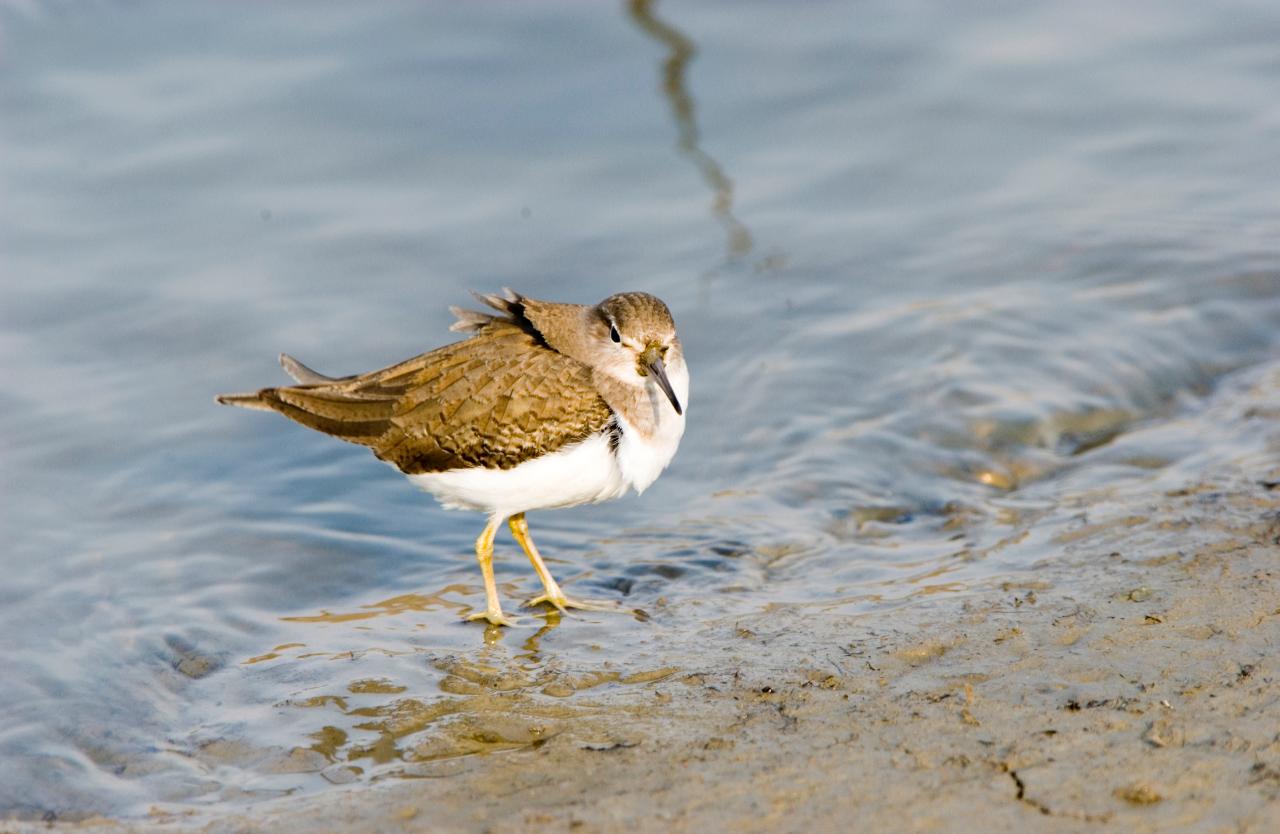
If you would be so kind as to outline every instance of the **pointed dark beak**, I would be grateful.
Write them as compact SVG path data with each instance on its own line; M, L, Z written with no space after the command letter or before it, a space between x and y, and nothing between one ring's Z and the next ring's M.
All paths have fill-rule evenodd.
M641 358L644 365L653 376L678 415L683 415L682 408L674 392L666 374L665 367L660 355L656 349L650 348L643 353Z

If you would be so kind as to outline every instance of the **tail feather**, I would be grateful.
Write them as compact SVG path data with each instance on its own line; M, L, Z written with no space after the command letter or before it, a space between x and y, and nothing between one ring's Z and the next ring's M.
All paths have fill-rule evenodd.
M390 427L391 402L378 403L358 400L343 401L335 396L300 388L265 389L258 395L265 403L268 410L274 410L303 425L346 441L363 445L373 445Z
M371 445L390 428L395 404L395 397L356 391L346 391L329 385L320 386L305 385L294 387L268 388L252 393L219 395L215 400L223 404L251 409L277 412L305 426L353 443Z
M253 393L229 394L218 395L214 398L218 403L226 405L256 410L271 411L276 410L261 398L261 393Z
M338 381L339 378L322 374L310 368L295 358L285 353L281 353L279 359L281 366L295 381L301 384L320 384Z
M287 404L323 418L345 422L361 422L371 420L389 421L395 407L395 397L358 391L346 391L329 387L298 386L263 390L260 395L268 401Z

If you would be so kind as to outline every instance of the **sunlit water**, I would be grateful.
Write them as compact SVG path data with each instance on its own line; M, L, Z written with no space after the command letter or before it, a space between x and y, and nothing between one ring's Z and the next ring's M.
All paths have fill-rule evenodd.
M648 682L697 652L699 630L717 618L763 619L783 605L854 614L916 604L1034 570L1059 551L1048 530L1075 514L1064 495L1114 483L1139 492L1233 450L1241 432L1221 431L1205 400L1280 348L1280 95L1280 13L1267 4L1007 4L980 12L942 3L664 4L654 9L586 4L382 4L0 3L0 333L3 550L0 555L0 815L142 813L157 803L213 805L404 774L440 759L535 742L520 733L469 732L468 715L484 692L514 692L510 710L573 717L583 698ZM624 288L656 292L674 309L694 374L688 433L673 466L644 497L531 517L534 534L572 593L618 601L649 616L576 615L560 623L534 611L506 635L458 621L483 599L470 548L481 519L442 511L372 456L271 416L216 407L212 394L284 381L273 359L283 349L331 374L370 370L449 340L447 306L507 284L539 298L592 302ZM504 536L498 572L507 605L538 590L532 571Z

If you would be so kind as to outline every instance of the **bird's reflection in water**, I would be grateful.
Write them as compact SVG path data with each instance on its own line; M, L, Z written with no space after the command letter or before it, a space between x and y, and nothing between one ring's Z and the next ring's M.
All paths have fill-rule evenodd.
M719 163L701 148L694 101L687 88L686 79L687 67L696 54L696 46L692 40L670 24L654 16L654 0L628 0L627 7L630 18L644 33L667 47L669 51L662 65L662 91L669 103L678 128L678 147L682 154L692 161L713 193L712 213L727 232L727 251L730 258L745 255L753 246L750 230L733 215L733 182L724 172Z
M540 642L543 636L560 625L562 620L561 611L548 606L545 610L539 609L528 615L522 615L517 621L519 622L530 616L544 621L543 625L533 634L526 638L522 645L525 653L516 655L516 659L526 659L535 663L541 661ZM485 627L483 638L485 645L490 647L498 645L507 635L502 626L490 624Z
M562 734L569 745L635 743L620 735L630 722L615 719L657 709L654 699L642 691L680 672L676 667L639 667L610 655L584 663L548 648L547 637L569 619L553 608L523 611L520 628L487 627L481 644L445 655L422 647L414 639L374 646L391 635L449 625L468 606L446 597L475 590L453 584L434 593L401 595L350 610L289 617L288 621L308 630L322 630L330 650L321 651L300 632L298 641L276 646L241 663L265 674L305 677L304 665L336 661L355 664L345 683L321 691L305 690L281 703L280 728L290 728L275 743L292 736L292 747L262 747L243 741L226 748L247 761L209 761L213 764L277 767L292 773L316 772L332 782L433 776L458 757L537 747ZM435 684L422 687L423 667ZM402 658L388 665L381 659Z
M541 663L543 659L541 647L542 638L561 624L562 618L561 612L555 609L550 609L541 615L544 619L544 625L536 632L528 637L522 645L524 653L516 655L516 659L536 664Z

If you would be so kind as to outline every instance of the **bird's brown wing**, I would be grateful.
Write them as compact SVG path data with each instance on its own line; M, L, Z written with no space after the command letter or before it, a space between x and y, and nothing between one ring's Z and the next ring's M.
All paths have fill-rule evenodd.
M476 335L378 371L323 383L264 389L254 394L219 397L226 404L273 409L304 425L350 442L369 446L377 456L411 475L474 466L506 469L607 428L613 415L592 384L589 367L546 346L536 333L506 318L495 318L476 328Z

